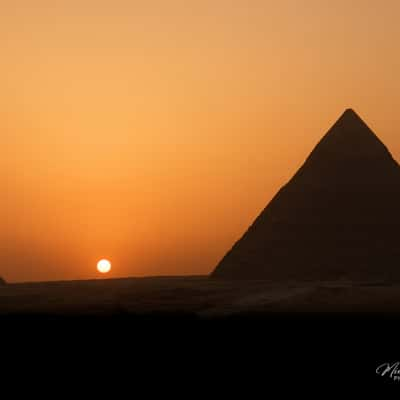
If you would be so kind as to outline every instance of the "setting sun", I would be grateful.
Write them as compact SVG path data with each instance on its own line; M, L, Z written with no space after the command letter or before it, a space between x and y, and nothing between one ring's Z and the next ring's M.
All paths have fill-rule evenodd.
M109 261L105 259L101 259L97 264L97 270L101 273L108 273L111 269L111 265L110 261Z

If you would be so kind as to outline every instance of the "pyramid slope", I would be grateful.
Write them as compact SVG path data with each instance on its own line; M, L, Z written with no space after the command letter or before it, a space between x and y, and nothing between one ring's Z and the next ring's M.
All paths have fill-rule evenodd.
M354 111L348 109L339 119L317 145L298 172L276 195L242 237L224 257L213 272L211 276L229 279L264 279L273 280L400 279L400 167L383 144Z

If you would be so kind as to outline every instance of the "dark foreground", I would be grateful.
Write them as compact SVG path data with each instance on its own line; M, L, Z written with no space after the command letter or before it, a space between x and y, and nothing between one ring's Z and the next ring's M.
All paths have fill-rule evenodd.
M400 283L370 282L290 282L279 284L274 284L267 281L228 281L211 279L207 277L152 277L148 278L127 278L119 279L10 284L0 287L0 316L43 316L60 317L76 316L104 317L108 316L149 318L153 316L162 317L184 316L194 319L203 320L227 318L234 319L248 316L261 317L267 314L284 313L320 313L327 316L337 313L375 313L381 315L400 315Z
M337 388L351 384L361 388L372 384L400 386L392 377L377 375L376 368L382 363L400 361L399 341L400 335L400 285L380 282L360 283L340 282L318 283L291 283L276 285L266 282L226 282L200 277L170 277L19 284L12 284L0 288L0 318L3 349L11 348L36 349L42 356L44 347L59 357L78 353L93 358L100 357L103 363L110 357L114 359L112 365L127 362L133 374L147 372L152 376L172 374L178 381L187 375L199 384L216 380L230 385L252 380L254 384L271 385L279 382L285 386L297 384L313 387L322 382Z

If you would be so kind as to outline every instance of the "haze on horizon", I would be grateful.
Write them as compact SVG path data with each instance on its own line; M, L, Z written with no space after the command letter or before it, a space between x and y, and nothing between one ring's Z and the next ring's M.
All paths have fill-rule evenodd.
M87 0L53 1L3 0L0 9L0 82L2 89L0 96L0 183L3 188L0 237L1 249L0 275L11 281L95 278L97 261L105 257L113 262L112 276L208 274L283 184L287 182L325 132L347 107L353 107L388 147L397 161L400 157L400 78L399 24L400 4L396 1L307 1L160 1Z

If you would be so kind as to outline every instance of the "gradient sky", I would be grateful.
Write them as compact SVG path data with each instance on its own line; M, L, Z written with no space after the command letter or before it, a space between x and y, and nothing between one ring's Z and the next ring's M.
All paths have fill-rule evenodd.
M390 149L397 161L400 157L400 23L400 2L396 1L246 0L153 1L91 0L2 0L0 6L0 145L1 223L0 242L0 274L10 281L96 278L95 264L101 257L109 258L113 264L112 277L125 276L209 273L282 185L292 176L318 141L347 106L355 109Z

